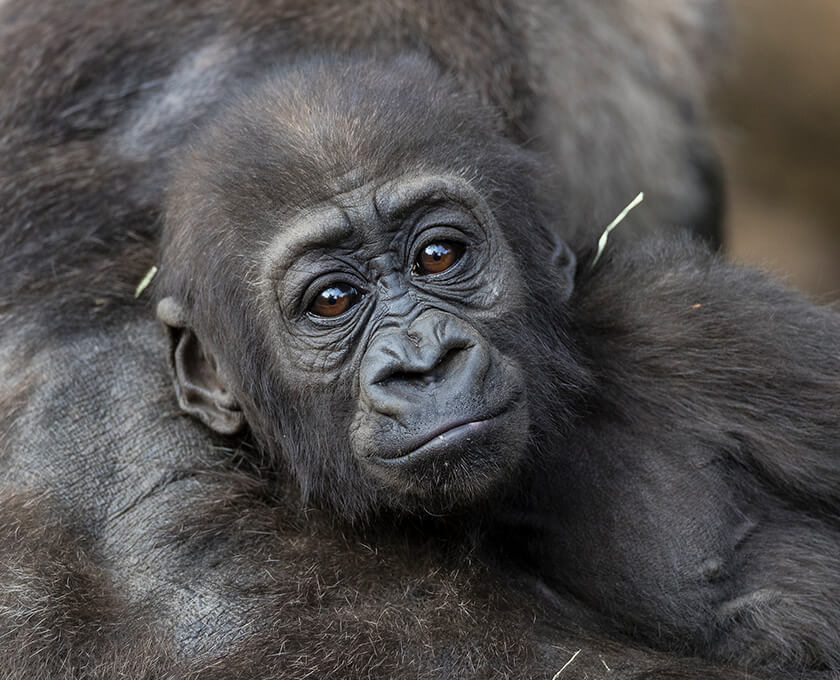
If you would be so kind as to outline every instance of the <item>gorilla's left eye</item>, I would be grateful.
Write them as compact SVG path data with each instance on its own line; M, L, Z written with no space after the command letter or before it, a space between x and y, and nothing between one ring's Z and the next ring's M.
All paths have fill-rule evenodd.
M329 286L321 291L309 306L309 312L317 317L331 318L339 316L348 310L358 302L361 296L358 290L350 284L343 283L339 283Z
M430 243L423 247L417 256L412 268L412 274L416 276L427 274L434 274L442 272L453 266L463 254L464 246L454 242L442 241Z

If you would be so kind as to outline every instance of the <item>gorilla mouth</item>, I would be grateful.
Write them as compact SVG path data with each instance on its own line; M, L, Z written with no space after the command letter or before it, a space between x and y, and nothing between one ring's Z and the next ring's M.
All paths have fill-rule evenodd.
M403 462L412 461L451 451L470 443L476 438L485 436L510 410L511 406L507 406L499 412L485 418L461 419L436 428L430 434L423 436L406 454L399 450L393 455L382 455L375 457L378 461L387 464L399 464Z

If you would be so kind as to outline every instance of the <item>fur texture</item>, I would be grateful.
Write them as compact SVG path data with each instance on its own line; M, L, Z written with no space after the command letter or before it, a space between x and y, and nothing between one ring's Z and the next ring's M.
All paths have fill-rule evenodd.
M0 677L14 679L83 678L552 677L563 667L563 678L744 678L740 670L720 670L581 632L575 622L589 620L571 597L546 596L540 580L481 556L460 527L388 526L366 533L337 526L319 511L300 506L295 485L281 470L255 467L253 451L216 439L177 412L163 359L164 341L144 299L134 300L134 287L153 260L171 158L180 156L192 131L267 68L281 68L317 46L385 55L407 51L428 55L493 111L506 138L546 153L556 170L557 228L577 245L592 242L605 222L641 188L653 196L616 240L681 224L715 233L718 218L714 165L702 125L702 64L718 35L716 2L617 4L596 7L586 2L507 3L163 2L33 2L6 0L0 6L0 460L3 491L0 520Z

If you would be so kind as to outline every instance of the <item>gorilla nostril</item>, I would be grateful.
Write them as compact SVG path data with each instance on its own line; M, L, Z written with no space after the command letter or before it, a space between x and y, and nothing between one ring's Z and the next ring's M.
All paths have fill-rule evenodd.
M452 376L459 374L466 363L467 347L452 347L441 353L431 366L407 366L403 364L394 367L390 370L384 372L374 380L373 384L386 388L396 385L401 385L418 388L440 383Z
M463 358L462 356L467 349L464 347L453 347L444 352L433 367L430 372L434 376L436 376L438 380L442 380L447 376L458 370L460 366L456 366L459 358Z
M386 388L391 387L396 384L400 384L420 386L426 386L437 381L432 375L420 372L406 371L397 371L378 383L381 386Z
M398 327L381 336L366 354L361 372L361 399L371 408L379 412L403 412L417 407L418 403L428 397L432 399L427 408L436 408L435 404L464 398L481 389L490 357L483 344L466 324L430 312L416 319L408 328Z

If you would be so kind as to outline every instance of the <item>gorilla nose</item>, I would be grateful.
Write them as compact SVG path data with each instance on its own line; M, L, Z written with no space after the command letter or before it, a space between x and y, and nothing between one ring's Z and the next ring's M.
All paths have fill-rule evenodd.
M462 401L481 385L489 364L489 354L479 336L463 322L450 315L429 313L420 317L406 329L394 329L384 332L376 338L366 353L361 370L361 397L373 410L399 418L408 408L413 412L427 408L434 410L452 401Z

